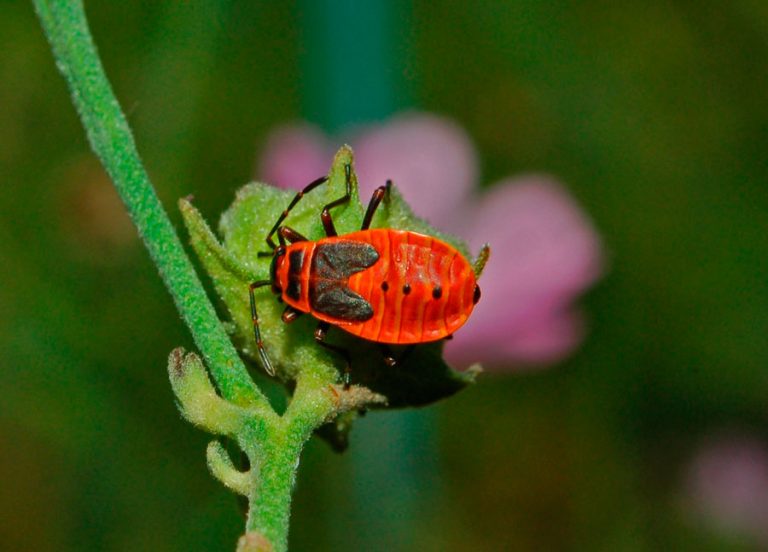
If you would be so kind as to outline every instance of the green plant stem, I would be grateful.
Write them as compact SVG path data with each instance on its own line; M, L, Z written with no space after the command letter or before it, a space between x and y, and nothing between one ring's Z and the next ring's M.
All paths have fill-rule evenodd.
M292 494L301 452L305 441L296 441L287 437L281 428L274 428L269 438L264 444L259 453L260 460L257 475L260 482L249 497L249 512L245 530L258 532L270 542L276 552L281 552L287 549L287 542Z
M92 148L102 162L124 202L147 248L208 366L223 396L236 403L255 402L268 403L251 379L225 331L192 266L170 221L154 191L138 155L130 129L108 82L90 33L81 0L33 0L37 13L50 43L59 69L65 77Z
M266 438L261 440L258 450L254 450L250 456L257 459L253 475L256 479L249 499L249 511L246 527L246 531L256 531L268 539L276 552L286 551L292 492L298 468L300 455L304 445L313 432L334 410L334 399L326 381L313 375L300 374L293 398L284 416L270 425Z

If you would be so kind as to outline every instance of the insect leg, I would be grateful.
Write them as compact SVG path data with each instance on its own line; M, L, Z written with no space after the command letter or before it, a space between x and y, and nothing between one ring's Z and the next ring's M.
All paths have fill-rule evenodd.
M383 356L384 363L389 367L393 367L397 364L397 360L395 359L394 354L390 347L385 344L380 344L380 348Z
M279 227L277 234L279 243L283 247L287 241L293 243L304 241L308 239L295 230L287 226ZM262 251L257 253L257 257L261 258L266 257L272 257L275 252L266 252Z
M290 234L290 232L284 232L285 227L280 227L277 232L279 246L284 248L286 244L286 234ZM257 252L257 258L272 257L275 255L275 250L271 251L263 251ZM297 232L296 234L300 236Z
M365 230L369 229L373 217L379 205L385 194L389 192L392 183L389 179L385 186L378 187L374 192L368 205L362 225L361 230Z
M345 361L345 368L342 376L345 390L350 388L351 370L351 359L348 350L325 342L326 335L329 328L330 324L326 322L320 322L314 334L315 339L318 344L327 349L342 355Z
M281 318L284 323L289 324L291 323L304 313L290 306L286 306L286 307L282 314Z
M351 166L347 163L345 166L345 176L346 192L344 196L326 205L321 212L321 219L327 236L331 237L338 236L330 213L330 209L349 202L351 197Z
M403 352L400 357L396 359L392 350L389 346L385 344L381 344L380 346L384 358L383 358L386 365L391 368L398 365L402 364L408 357L411 354L415 347L414 345L409 345Z
M305 241L308 239L292 228L287 226L282 226L279 231L279 236L281 236L286 240L291 243L295 243Z
M296 195L285 210L281 214L276 222L268 234L266 241L268 245L271 249L275 249L277 246L273 241L272 237L278 229L289 213L303 196L327 181L327 177L323 176L313 181L307 185L300 191Z
M251 312L254 331L255 341L263 368L271 376L275 375L274 369L264 349L263 343L260 334L259 326L254 294L254 289L269 285L271 285L271 280L260 280L249 285L249 291Z

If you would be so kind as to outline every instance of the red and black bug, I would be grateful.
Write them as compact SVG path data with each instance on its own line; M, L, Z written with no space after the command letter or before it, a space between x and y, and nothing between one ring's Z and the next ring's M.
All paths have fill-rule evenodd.
M473 267L454 247L434 237L411 231L369 228L376 210L391 186L390 182L376 189L369 203L360 231L338 236L329 210L351 199L351 166L345 165L346 191L344 196L326 205L321 212L321 220L327 236L317 241L309 240L291 228L282 224L292 209L304 195L327 181L326 177L316 179L296 195L269 232L266 241L273 252L269 279L250 284L250 302L256 342L262 363L269 374L275 374L261 341L254 295L254 289L269 285L287 306L282 316L283 322L290 323L303 313L309 313L319 321L314 337L319 344L342 355L346 362L344 384L349 385L350 357L347 350L324 341L330 325L364 339L382 344L386 364L393 366L397 363L388 345L414 345L448 338L466 322L481 295ZM272 240L277 233L279 245Z

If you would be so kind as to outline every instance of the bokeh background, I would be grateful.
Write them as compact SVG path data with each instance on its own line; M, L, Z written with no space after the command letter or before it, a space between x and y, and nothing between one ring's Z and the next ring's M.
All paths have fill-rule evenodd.
M180 227L175 198L191 193L210 221L227 207L236 189L254 176L257 156L274 126L303 118L334 132L351 123L377 121L402 108L418 108L451 117L467 130L479 153L484 185L517 172L544 171L559 176L594 222L607 251L608 273L582 300L590 323L586 342L566 361L533 371L515 368L486 375L473 388L428 409L369 415L354 429L349 452L337 456L321 441L310 442L302 459L290 537L293 550L747 550L768 548L768 67L768 4L761 1L538 2L309 2L88 2L87 10L97 45L160 197ZM100 166L90 150L30 4L4 1L0 23L0 550L231 550L244 525L236 499L208 474L203 456L208 437L179 418L164 369L169 350L192 342Z

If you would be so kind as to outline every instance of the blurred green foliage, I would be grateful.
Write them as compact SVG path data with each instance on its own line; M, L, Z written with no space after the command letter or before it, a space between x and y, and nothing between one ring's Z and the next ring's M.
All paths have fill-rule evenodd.
M402 463L430 466L430 473L405 501L431 496L409 523L409 550L558 550L733 549L739 541L688 521L680 506L680 475L696 441L716 428L735 425L768 437L768 106L768 4L754 0L718 2L521 2L415 3L408 24L413 55L402 68L416 106L452 116L467 128L480 149L485 184L518 171L551 171L566 181L599 227L610 255L610 274L587 299L591 329L586 345L566 364L536 373L484 377L474 389L436 407L438 450L403 446ZM237 503L205 470L205 436L178 419L164 367L169 350L192 342L91 152L29 3L5 2L0 25L0 251L3 263L0 297L0 444L1 550L228 550L243 529ZM256 153L271 126L302 115L302 58L311 48L300 28L302 6L289 2L140 2L87 4L95 39L160 197L179 224L175 198L193 193L208 220L215 220L240 186L252 178ZM366 476L351 469L353 456L377 454L355 448L356 433L376 426L375 413L354 429L348 456L334 456L322 442L310 442L300 471L291 537L294 550L385 550L400 538L397 512L377 510L377 498L387 490L366 486ZM352 491L371 497L362 513L347 507ZM360 524L380 517L387 525Z

